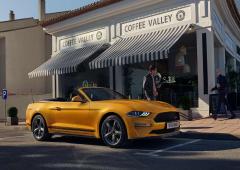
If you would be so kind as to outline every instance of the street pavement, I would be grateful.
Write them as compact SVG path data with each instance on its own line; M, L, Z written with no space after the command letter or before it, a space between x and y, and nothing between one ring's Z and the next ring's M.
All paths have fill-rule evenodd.
M240 139L240 114L238 113L237 112L237 117L234 119L228 119L228 117L224 116L220 117L216 120L215 120L211 118L207 118L191 121L181 121L181 131L188 135L191 134L197 136L201 135L202 136L214 136L218 138L218 139L221 138L236 139Z
M107 147L102 144L101 141L94 139L88 139L79 137L63 136L55 136L50 140L46 142L38 142L34 140L31 133L24 126L14 127L5 127L1 123L0 128L0 170L25 170L32 169L36 170L44 169L48 169L52 170L57 169L71 169L69 170L80 169L107 170L148 169L187 170L216 170L240 170L240 141L236 138L222 138L218 140L213 140L213 138L202 138L202 136L196 137L196 135L185 133L175 137L163 139L148 139L133 141L129 147L117 149ZM216 137L218 134L214 134Z

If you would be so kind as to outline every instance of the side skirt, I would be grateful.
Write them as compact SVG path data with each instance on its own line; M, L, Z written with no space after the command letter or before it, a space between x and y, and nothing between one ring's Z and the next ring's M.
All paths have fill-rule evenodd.
M48 127L48 129L49 133L56 134L58 134L71 135L69 136L74 135L85 137L96 138L95 133L94 135L95 131L93 130L88 130L76 128L72 128L58 127Z

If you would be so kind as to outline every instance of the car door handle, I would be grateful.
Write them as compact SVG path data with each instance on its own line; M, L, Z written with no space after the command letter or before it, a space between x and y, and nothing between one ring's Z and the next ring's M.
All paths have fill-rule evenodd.
M49 109L54 110L61 111L61 107L54 107Z
M57 112L58 111L61 111L61 107L56 107Z

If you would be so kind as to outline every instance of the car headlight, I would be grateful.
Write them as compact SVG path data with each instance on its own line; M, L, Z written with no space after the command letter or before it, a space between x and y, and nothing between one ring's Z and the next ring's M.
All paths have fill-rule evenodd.
M150 112L134 111L132 111L126 114L130 117L146 117L150 115Z

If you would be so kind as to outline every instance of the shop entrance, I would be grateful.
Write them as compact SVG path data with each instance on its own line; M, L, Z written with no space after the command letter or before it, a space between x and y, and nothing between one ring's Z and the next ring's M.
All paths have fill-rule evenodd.
M144 98L143 85L143 77L148 74L148 69L149 65L155 65L161 75L161 84L158 88L159 93L158 100L164 101L176 106L181 107L186 110L192 107L198 107L198 93L197 60L196 37L196 33L189 33L183 35L177 43L171 48L169 52L168 59L164 59L152 62L148 62L135 64L127 65L123 67L124 73L124 89L125 95L130 96L135 99L140 99Z

